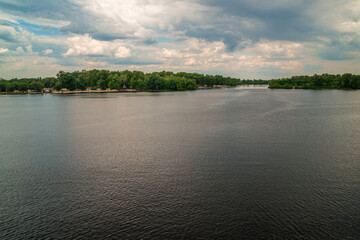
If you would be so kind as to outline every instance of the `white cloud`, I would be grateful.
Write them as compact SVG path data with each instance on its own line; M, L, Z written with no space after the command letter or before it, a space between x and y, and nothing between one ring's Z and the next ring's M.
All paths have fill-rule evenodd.
M24 69L25 65L24 62L17 62L12 65L10 67L11 70L20 70Z
M27 53L33 53L32 47L33 46L30 45L26 46Z
M18 54L24 54L25 53L24 49L20 46L18 48L17 46L15 53Z
M19 56L9 56L2 58L3 62L0 66L0 70L4 78L9 79L13 78L39 77L39 76L44 77L55 76L60 69L64 70L73 71L77 69L73 67L68 67L60 66L55 58L46 57L33 55L21 55Z
M122 46L120 46L117 50L115 54L115 57L118 58L126 58L131 56L131 53L130 49Z
M92 68L90 69L97 68L101 68L105 67L109 65L109 63L100 61L84 61L84 65L88 68Z
M229 59L233 58L233 53L227 53L225 44L221 41L213 42L208 42L204 40L200 40L195 38L189 38L181 44L176 46L172 45L171 48L163 48L161 54L165 61L169 62L173 62L174 64L195 65L205 65L211 63L216 63L223 62Z
M67 38L67 42L68 48L67 52L62 55L67 56L100 55L109 57L122 58L126 58L132 56L131 49L128 47L132 44L125 41L120 40L108 41L101 41L94 39L87 34L83 35L79 35Z
M44 55L47 55L53 53L53 50L51 49L46 49L44 50L43 51Z
M96 36L97 39L116 38L128 38L146 40L155 40L160 34L160 32L171 34L175 24L179 24L183 21L200 21L206 13L207 15L212 9L211 7L190 1L177 1L161 0L157 1L139 0L117 1L119 0L89 0L85 1L81 0L72 1L77 5L81 12L79 17L90 16L84 21L73 21L70 25L65 27L66 31L77 33L82 33L83 28L87 28L91 36Z
M10 51L6 48L0 48L0 53L6 53Z
M263 40L251 47L247 48L248 51L252 51L252 52L265 58L300 58L304 49L304 48L302 44L298 42L282 41L271 41Z
M346 0L339 1L335 0L324 0L315 2L314 7L308 10L308 16L315 16L313 25L317 27L322 31L320 31L323 36L318 36L324 38L328 37L335 41L339 36L343 37L347 35L355 35L360 38L360 23L359 19L360 9L360 1ZM319 14L320 11L325 14Z
M93 39L88 35L90 34L86 34L84 35L80 35L68 38L67 42L70 47L67 52L62 55L64 56L68 56L87 55L101 55L105 54L106 46L110 44L108 42L100 41Z

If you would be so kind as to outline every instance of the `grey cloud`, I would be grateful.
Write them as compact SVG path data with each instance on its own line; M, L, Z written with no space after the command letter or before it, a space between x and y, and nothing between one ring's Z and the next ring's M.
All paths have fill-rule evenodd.
M43 52L45 49L49 49L53 50L53 52L45 56L57 57L58 58L62 58L62 53L63 53L67 51L67 47L64 46L59 44L55 44L50 42L46 42L34 41L32 43L32 48L34 52L37 52L43 55L44 55Z
M298 60L298 58L294 58L282 57L269 57L271 58L266 58L266 60L264 61L268 62L272 62L285 61Z
M312 64L308 64L304 66L304 70L305 72L314 73L321 71L324 67L321 65Z
M95 61L107 62L114 65L159 65L165 63L160 61L155 61L148 59L139 58L135 56L131 57L118 59L119 58L114 58L107 56L95 57L97 56L92 55L88 55L86 56L88 60ZM78 57L74 57L74 59L76 58Z
M243 48L247 41L257 42L261 39L276 40L301 41L311 41L319 35L329 35L323 28L315 27L314 23L318 16L309 14L309 9L315 8L315 3L323 2L323 0L314 1L296 0L298 1L280 0L273 1L253 0L225 0L221 1L211 0L200 0L196 2L212 9L207 12L199 12L201 19L193 17L188 17L177 22L171 23L174 27L174 31L179 31L184 32L187 36L204 39L208 41L224 41L230 51L234 51L237 47ZM109 41L116 39L138 39L143 37L143 44L155 44L155 40L147 37L135 35L136 29L132 29L120 18L115 22L88 11L80 5L76 4L70 0L58 1L39 0L29 1L22 0L22 5L11 4L7 3L0 3L0 7L19 15L25 14L31 17L38 17L70 21L69 25L60 28L60 32L64 34L88 34L92 37L98 40ZM157 26L148 26L141 26L156 31L162 31L166 33L167 30L159 30ZM140 1L139 4L148 4L148 1ZM171 1L163 1L164 5Z
M329 50L323 51L319 53L319 57L320 57L325 60L330 60L334 61L339 60L351 60L355 58L355 57L352 52L344 52L340 50L336 49L332 50Z
M134 32L121 30L121 25L125 26L125 23L118 22L116 23L105 23L97 16L91 13L82 12L84 10L79 10L75 16L71 16L71 22L70 24L60 28L59 31L64 34L89 34L93 38L97 40L104 41L110 41L118 39L130 39L134 38L133 33Z
M201 38L211 41L223 39L230 49L234 49L234 46L242 43L245 39L249 39L255 42L262 38L273 40L306 41L313 40L315 36L330 34L320 27L315 27L314 23L318 17L325 13L321 13L321 8L318 15L309 14L309 10L315 8L316 3L321 3L326 4L325 0L312 1L298 0L294 1L284 0L267 1L259 0L225 0L221 1L213 0L200 0L196 2L212 9L208 12L200 12L202 19L188 17L187 20L183 20L179 22L169 23L174 25L176 30L185 32L188 36ZM37 17L70 21L70 24L61 28L59 32L66 33L84 34L88 33L94 38L101 40L110 41L115 39L134 38L134 29L129 29L125 21L121 21L121 17L117 22L112 22L84 9L81 5L75 3L70 0L59 1L51 0L34 0L30 1L20 0L21 5L2 2L0 0L0 8L20 16ZM155 26L142 26L158 31L161 31ZM148 4L148 1L139 1L139 4ZM246 20L252 26L246 26ZM164 5L169 1L162 1ZM150 40L148 44L154 44Z
M43 31L50 31L51 29L51 27L47 26L42 26L40 29Z
M82 64L78 59L66 58L67 59L63 58L60 58L56 60L56 63L62 66L67 67L75 67L82 66Z
M346 34L348 35L338 33L338 34L329 41L327 42L323 42L324 47L319 49L318 50L318 56L325 60L334 60L332 61L341 60L348 60L355 59L356 57L356 53L359 53L360 45L360 36L356 36L355 34Z
M0 25L5 26L14 26L8 22L4 21L0 19Z
M13 43L19 42L18 41L18 39L16 35L12 30L7 27L8 28L0 28L0 40L2 40L6 42Z
M0 0L0 8L12 14L20 17L41 18L45 18L59 20L67 20L70 15L76 13L77 9L77 5L73 4L70 0L64 0L60 1L52 0L33 0L29 1L25 0L20 0L13 3L3 2Z
M257 42L261 39L297 41L306 41L314 38L317 34L313 26L313 21L312 17L307 15L307 9L312 7L311 3L304 4L304 1L284 1L275 8L270 6L274 4L274 1L243 1L228 0L220 1L202 1L203 3L214 7L220 11L206 19L207 23L214 26L214 28L208 29L203 28L202 25L197 25L195 31L187 31L188 34L195 37L199 37L210 40L214 38L219 39L223 38L230 49L234 49L235 45L242 43L244 38L249 39L253 42ZM246 26L247 23L252 26Z
M117 65L159 65L163 64L163 62L151 61L143 61L139 59L109 59L109 63Z

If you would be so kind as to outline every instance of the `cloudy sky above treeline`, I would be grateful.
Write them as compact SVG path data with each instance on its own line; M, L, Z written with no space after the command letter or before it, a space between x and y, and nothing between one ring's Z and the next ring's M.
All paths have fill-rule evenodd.
M182 71L212 74L220 74L247 79L260 78L265 79L317 73L360 73L360 1L356 0L199 0L188 1L160 0L25 0L0 0L0 77L6 78L21 77L55 76L59 70L70 71L86 69L139 70L147 72L167 70L177 72Z

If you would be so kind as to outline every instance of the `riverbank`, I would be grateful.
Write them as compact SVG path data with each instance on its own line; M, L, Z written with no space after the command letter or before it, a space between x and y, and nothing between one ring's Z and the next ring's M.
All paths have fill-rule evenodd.
M64 91L60 91L52 90L54 91L33 92L29 92L31 91L25 92L0 92L0 95L24 95L29 94L33 95L48 94L63 95L74 94L95 93L126 93L147 92L176 92L176 90L167 89L159 90L145 90L129 89L113 90L108 89L104 90L79 90L70 91L68 90ZM215 89L228 88L233 88L241 86L265 86L265 84L247 85L242 84L242 85L231 86L227 85L214 85L211 87L205 85L205 86L199 85L196 89L192 90L182 90L184 91L205 90Z
M307 87L299 86L269 86L269 89L289 89L306 90L356 90L358 89L351 88L347 88L341 87L343 88L328 87L314 86L310 87L306 86Z
M131 89L123 89L121 90L83 90L65 91L54 91L50 93L53 94L68 94L85 93L109 93L126 92L139 92L139 90Z
M312 76L294 76L290 78L274 79L269 82L269 88L282 89L341 89L345 90L348 89L360 89L360 75L357 75L349 73L346 73L341 75L327 74L318 75L316 74Z
M68 90L64 91L56 91L56 90L49 92L0 92L0 95L14 95L35 94L57 94L55 95L62 94L70 94L91 93L125 93L146 92L171 92L175 90L166 89L162 90L144 90L130 89L112 90L108 89L104 90L98 90L100 89L96 90L76 90L72 91ZM211 89L226 88L230 88L233 86L225 85L215 85L211 87L207 86L199 86L195 89L193 90ZM188 90L183 90L186 91L190 91Z
M44 94L43 92L0 92L0 95L23 95L32 94L30 95Z

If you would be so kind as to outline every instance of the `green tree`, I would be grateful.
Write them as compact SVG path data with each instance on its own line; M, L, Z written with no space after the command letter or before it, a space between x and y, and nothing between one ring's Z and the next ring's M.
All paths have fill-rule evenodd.
M14 92L12 91L16 90L16 86L15 83L11 82L8 82L6 86L7 93L8 92Z
M74 74L68 72L60 71L57 75L58 78L61 82L62 88L66 88L72 91L73 90L77 87L76 86L75 81Z
M61 81L57 81L55 84L54 89L58 90L57 91L61 90L62 86Z
M45 86L41 83L42 82L34 81L30 83L29 86L30 90L32 90L38 92L42 92L44 87Z
M18 85L18 90L24 92L28 90L28 84L25 82L19 82Z
M0 80L0 92L6 92L6 84L5 80Z
M188 79L190 80L187 80L186 85L186 89L189 90L195 90L197 88L196 81L192 79Z

